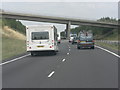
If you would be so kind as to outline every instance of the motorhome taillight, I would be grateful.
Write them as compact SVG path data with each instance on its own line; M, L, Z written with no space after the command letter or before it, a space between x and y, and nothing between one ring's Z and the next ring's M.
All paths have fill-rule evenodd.
M54 40L51 41L54 42Z
M52 48L52 46L49 47Z
M31 49L31 47L28 48Z

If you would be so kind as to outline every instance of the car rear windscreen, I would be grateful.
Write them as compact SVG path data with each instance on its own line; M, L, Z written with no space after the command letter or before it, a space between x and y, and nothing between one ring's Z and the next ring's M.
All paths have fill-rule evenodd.
M78 35L72 35L69 37L76 37Z
M80 40L93 40L93 36L82 36L84 35L80 36Z
M32 40L44 40L49 39L49 33L47 32L32 32Z

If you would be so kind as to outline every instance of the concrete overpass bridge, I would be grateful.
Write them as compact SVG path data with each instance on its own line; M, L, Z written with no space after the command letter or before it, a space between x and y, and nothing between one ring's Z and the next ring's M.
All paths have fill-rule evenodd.
M66 24L66 28L67 38L69 38L70 32L70 26L73 25L81 25L92 26L101 27L114 28L118 28L118 24L109 23L105 23L96 21L84 20L80 19L66 18L59 17L45 16L38 15L28 14L17 13L7 12L0 12L0 15L2 15L2 18L8 18L22 20L36 21L39 22L46 22L53 23Z

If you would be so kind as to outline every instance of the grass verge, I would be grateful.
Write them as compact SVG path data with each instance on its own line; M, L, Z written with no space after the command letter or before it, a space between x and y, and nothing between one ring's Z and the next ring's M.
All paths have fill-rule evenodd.
M102 42L96 42L96 46L97 45L109 48L113 50L114 50L118 51L118 47L119 47L117 43L117 45L113 44L110 44Z
M11 28L7 27L9 26L5 26L1 28L3 29L0 31L0 34L2 34L2 45L1 43L2 47L2 60L8 59L14 56L16 56L26 52L26 43L25 39L26 41L25 37L26 39L25 35L22 34L16 31Z
M12 38L4 37L3 35L2 40L2 60L7 59L13 56L15 56L23 53L26 52L25 40L14 39Z

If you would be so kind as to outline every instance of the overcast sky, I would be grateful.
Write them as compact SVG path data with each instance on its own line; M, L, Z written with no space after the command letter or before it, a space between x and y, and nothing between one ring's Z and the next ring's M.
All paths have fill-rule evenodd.
M34 14L38 15L53 16L62 17L75 18L89 20L95 20L99 19L103 17L109 17L118 18L118 3L116 2L2 2L2 9L5 9L3 10L8 11L20 13ZM65 25L60 25L54 24L58 27L58 31L61 31L65 29ZM39 24L39 23L34 23L32 22L26 21L22 21L25 25L38 24ZM44 23L40 23L40 24L42 24ZM4 1L6 0L2 0Z

